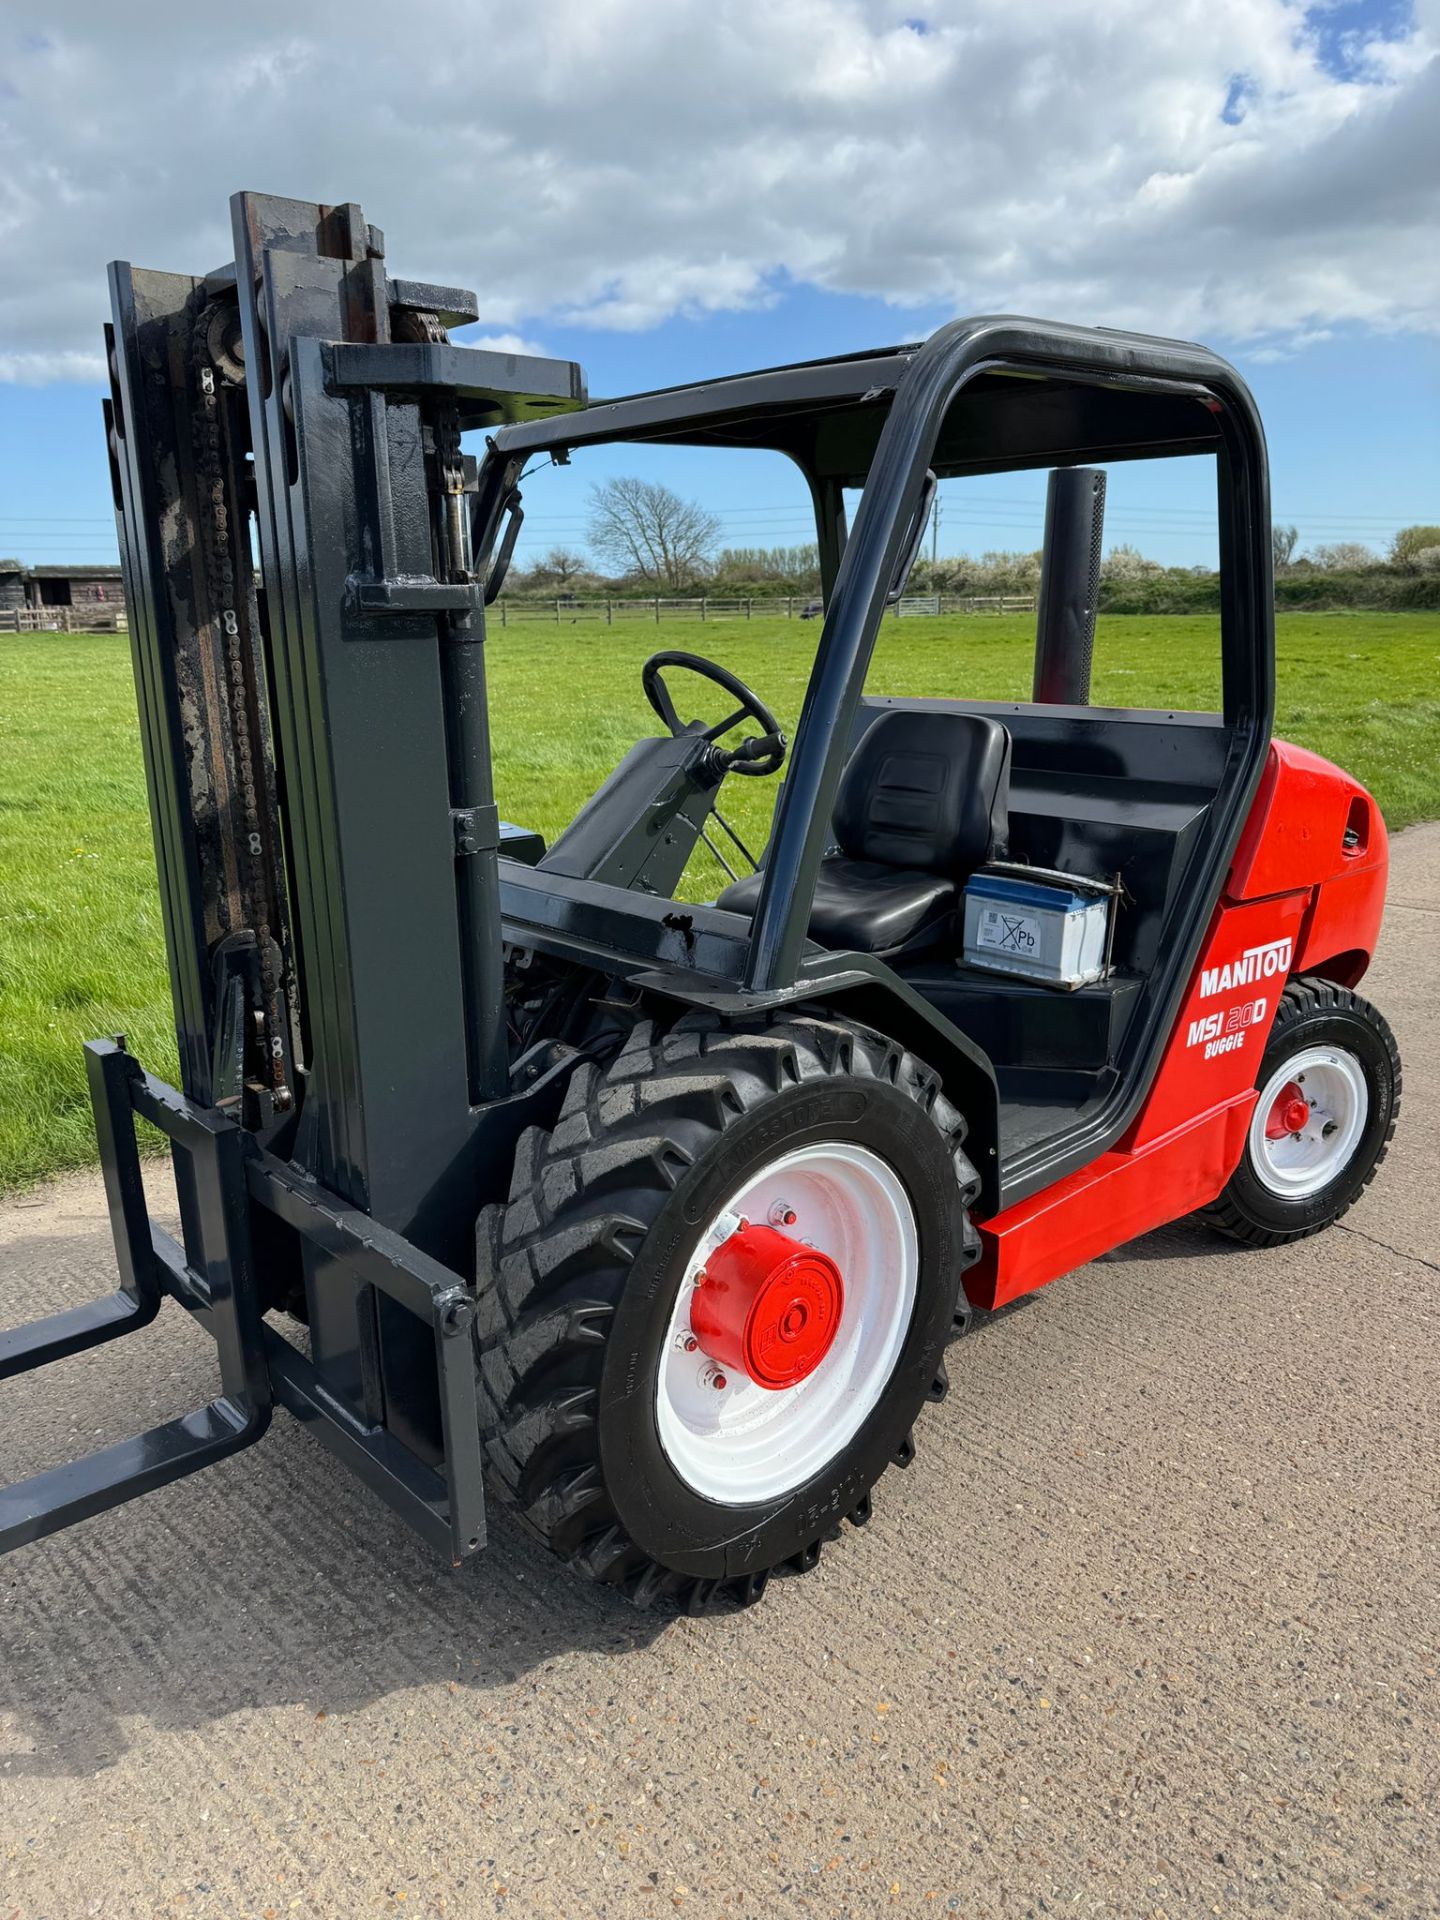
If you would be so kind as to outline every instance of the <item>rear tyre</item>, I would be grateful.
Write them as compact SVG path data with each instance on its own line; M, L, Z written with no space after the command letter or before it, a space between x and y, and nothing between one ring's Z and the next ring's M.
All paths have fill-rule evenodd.
M1401 1064L1394 1036L1380 1012L1356 994L1318 978L1294 979L1283 992L1257 1080L1258 1097L1240 1163L1220 1196L1200 1216L1225 1235L1252 1246L1273 1246L1314 1234L1343 1216L1376 1174L1394 1131L1400 1103Z
M980 1250L966 1210L980 1184L962 1149L965 1127L928 1068L886 1038L836 1021L793 1016L739 1029L693 1013L666 1032L641 1022L609 1065L578 1067L553 1134L532 1128L520 1141L509 1202L487 1208L479 1220L479 1375L483 1438L492 1481L530 1530L586 1577L617 1586L640 1605L667 1598L692 1611L757 1600L775 1570L809 1571L843 1522L868 1520L871 1489L890 1464L909 1465L912 1427L923 1404L944 1394L943 1349L954 1328L960 1275ZM785 1271L805 1269L741 1367L692 1345L691 1312L713 1351L717 1340L695 1305L739 1247L757 1234Z

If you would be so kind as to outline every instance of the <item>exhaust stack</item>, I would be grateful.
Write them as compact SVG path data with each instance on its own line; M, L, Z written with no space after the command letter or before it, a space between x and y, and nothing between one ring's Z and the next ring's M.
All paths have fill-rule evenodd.
M1099 586L1107 474L1102 468L1059 468L1049 473L1032 697L1036 703L1088 706Z

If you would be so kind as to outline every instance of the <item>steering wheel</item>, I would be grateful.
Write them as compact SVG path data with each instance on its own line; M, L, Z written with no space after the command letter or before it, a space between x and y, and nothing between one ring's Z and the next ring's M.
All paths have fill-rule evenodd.
M682 723L662 674L666 667L680 667L719 686L740 703L736 710L715 725L701 730L703 739L713 744L747 717L761 727L764 738L747 738L737 749L716 751L723 756L724 770L748 776L768 776L780 770L788 744L777 719L753 690L726 668L704 657L681 650L665 650L648 657L642 669L642 687L649 704L675 738L696 730L698 722Z

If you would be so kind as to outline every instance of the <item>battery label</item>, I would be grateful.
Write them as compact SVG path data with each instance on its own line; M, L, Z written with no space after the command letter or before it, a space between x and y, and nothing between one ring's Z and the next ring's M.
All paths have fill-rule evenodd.
M979 916L978 944L1004 952L1035 957L1041 950L1042 923L1039 919L1010 908L983 907Z

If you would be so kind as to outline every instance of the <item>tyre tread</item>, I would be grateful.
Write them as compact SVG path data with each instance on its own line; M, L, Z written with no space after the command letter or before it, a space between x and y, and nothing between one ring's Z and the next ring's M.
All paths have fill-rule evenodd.
M596 1411L608 1330L650 1216L714 1139L774 1093L837 1073L886 1080L923 1107L948 1143L965 1204L979 1188L978 1176L963 1151L965 1124L930 1068L881 1035L834 1020L799 1014L776 1022L723 1024L714 1014L695 1012L665 1031L639 1020L608 1064L577 1067L552 1132L530 1127L520 1139L508 1201L485 1207L478 1222L478 1385L484 1453L493 1485L525 1525L584 1576L621 1588L638 1606L665 1599L694 1612L758 1601L771 1571L810 1571L821 1557L819 1537L774 1568L718 1580L674 1573L650 1559L628 1539L607 1497L600 1465ZM966 1212L963 1265L978 1257L980 1240ZM915 1450L910 1432L896 1436L895 1463L907 1466ZM868 1493L847 1516L855 1526L870 1518Z
M1384 1160L1395 1131L1400 1105L1402 1071L1398 1048L1388 1023L1372 1004L1354 992L1318 976L1293 976L1283 991L1267 1048L1295 1022L1320 1014L1335 1013L1353 1016L1368 1026L1387 1052L1393 1076L1393 1094L1386 1130L1365 1176L1337 1209L1318 1219L1292 1228L1278 1228L1256 1221L1233 1191L1234 1177L1214 1202L1196 1211L1198 1217L1218 1232L1239 1243L1257 1249L1276 1247L1313 1236L1344 1216L1370 1185Z

